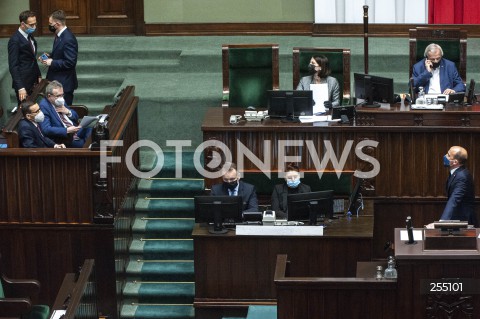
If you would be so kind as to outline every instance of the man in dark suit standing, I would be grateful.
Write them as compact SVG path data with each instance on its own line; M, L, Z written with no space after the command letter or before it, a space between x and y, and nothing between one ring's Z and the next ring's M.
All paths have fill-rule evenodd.
M228 167L227 171L223 174L223 183L217 184L212 186L211 193L212 196L224 195L229 196L242 196L244 212L259 212L258 201L255 188L253 185L244 182L240 180L240 174L238 173L236 165L233 163L226 163L224 167Z
M450 169L450 174L446 184L446 190L448 198L446 206L440 219L443 220L456 220L467 221L472 225L477 226L477 220L475 212L475 193L473 179L471 174L465 166L468 156L467 152L463 147L457 146L452 146L443 158L444 165Z
M19 121L18 127L18 131L20 143L22 147L27 148L65 148L65 144L58 144L42 134L39 124L44 120L44 116L38 104L30 101L25 101L21 103L21 108L24 118Z
M18 104L26 98L32 91L35 84L41 81L41 73L36 59L37 47L37 43L33 35L36 29L37 23L35 13L27 10L20 13L19 17L20 25L17 31L13 34L8 43L8 57L9 69L12 79L12 87L15 91Z
M66 16L64 10L55 10L49 17L49 30L55 34L55 38L52 51L48 58L42 61L43 64L49 66L46 78L50 81L56 80L61 83L62 83L64 91L64 98L67 105L72 105L74 95L74 91L78 86L76 71L76 67L78 52L78 45L75 35L66 27Z

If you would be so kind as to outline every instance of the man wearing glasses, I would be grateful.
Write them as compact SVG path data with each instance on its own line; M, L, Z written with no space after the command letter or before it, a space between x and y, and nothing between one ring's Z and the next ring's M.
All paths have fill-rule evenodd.
M62 84L59 82L54 80L47 85L46 90L46 96L40 103L40 107L45 115L45 119L41 124L41 128L44 134L58 143L61 142L66 144L67 146L81 148L84 144L86 139L91 134L92 128L83 128L78 125L79 118L77 113L68 107L64 98L64 92Z
M34 11L22 11L19 16L20 24L18 30L13 34L8 43L8 57L9 69L12 79L12 87L15 91L18 104L24 100L30 95L35 84L41 81L41 73L36 59L37 51L37 42L33 36L33 34L36 30L37 23Z
M41 130L39 125L44 119L44 115L40 108L38 104L30 101L25 101L21 103L21 110L23 114L24 118L19 121L18 128L19 138L21 146L25 148L65 148L65 144L57 144L49 138L44 135Z
M217 184L212 186L211 193L212 196L222 195L235 196L241 196L243 201L243 210L246 212L259 212L258 201L256 191L254 186L248 183L244 182L240 180L240 174L238 173L236 165L233 163L226 163L227 170L222 177L224 183Z

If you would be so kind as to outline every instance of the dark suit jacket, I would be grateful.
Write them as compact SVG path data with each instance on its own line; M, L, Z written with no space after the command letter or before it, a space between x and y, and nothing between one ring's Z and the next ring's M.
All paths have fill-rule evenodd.
M457 92L465 92L465 86L457 70L455 65L452 61L442 58L440 62L440 85L442 93L447 88L455 90ZM425 64L425 58L413 65L413 71L412 75L414 80L414 86L417 91L420 86L424 87L424 92L428 94L429 88L429 82L432 76L432 73L427 71Z
M46 76L49 81L56 80L60 82L63 86L64 92L73 92L78 86L76 71L76 67L78 52L78 44L76 38L70 29L66 28L54 44L50 56L53 60L48 69L47 76Z
M249 212L257 212L259 211L257 195L256 194L256 190L254 186L248 183L246 183L240 180L238 190L238 196L241 196L243 201L244 211ZM229 193L227 187L223 183L217 184L212 186L211 193L212 196L227 195L228 197Z
M38 82L38 78L42 76L37 61L36 56L33 52L31 45L27 39L17 30L10 39L8 43L8 57L9 69L12 79L12 87L17 93L20 88L25 88L28 93L32 90L33 86ZM35 51L37 50L37 41L32 37L34 43Z
M275 185L272 195L272 210L274 210L277 218L286 218L288 213L287 200L287 196L289 193L289 188L285 183ZM311 187L305 184L300 183L296 189L290 189L290 193L306 193L311 192Z
M457 169L447 181L446 190L448 198L444 211L440 219L445 220L456 220L467 221L471 224L477 226L477 221L475 211L475 193L473 179L468 169L462 166Z
M55 140L65 138L67 138L67 130L55 109L46 97L39 103L40 108L44 114L45 118L41 125L42 132L47 136ZM73 110L69 108L73 115L70 118L74 125L78 125L78 114Z
M25 148L41 148L54 147L55 142L47 137L42 135L39 131L35 124L30 121L26 119L21 119L18 124L18 132L21 146Z

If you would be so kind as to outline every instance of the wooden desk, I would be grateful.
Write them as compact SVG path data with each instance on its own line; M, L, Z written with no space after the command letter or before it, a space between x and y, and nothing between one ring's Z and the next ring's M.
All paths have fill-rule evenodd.
M370 146L363 148L363 153L377 160L380 165L380 171L378 175L366 181L366 189L362 195L378 198L393 197L416 198L445 198L445 183L448 173L441 160L452 145L461 145L469 151L469 168L475 180L480 180L480 148L476 147L480 136L480 105L468 107L448 107L443 111L419 110L410 111L408 106L398 104L393 106L385 105L378 109L357 108L357 122L349 125L334 123L283 123L277 119L268 119L261 122L249 122L243 121L235 125L229 124L230 115L244 113L244 109L234 108L212 108L207 111L202 127L204 141L219 141L231 151L234 161L239 162L237 147L242 144L263 162L269 155L271 162L270 171L284 170L279 166L280 148L282 141L297 141L297 146L285 147L285 156L300 156L302 171L335 170L330 160L325 168L315 167L315 159L323 158L326 152L325 143L330 143L338 160L341 156L344 150L348 156L341 170L368 172L374 168L371 162L365 161L355 154L355 147L366 140L379 142L376 147ZM246 171L261 171L246 157L244 167ZM212 149L205 149L205 163L209 162L212 156ZM207 188L217 180L206 179ZM314 153L309 150L306 140L314 147ZM349 141L353 141L350 149L346 148ZM480 197L480 186L475 193Z
M371 253L373 226L373 218L369 216L349 219L343 218L332 222L325 228L324 236L318 237L237 236L233 230L224 235L210 235L206 227L196 224L193 231L195 272L195 296L196 318L218 318L227 313L229 308L246 308L250 304L263 304L274 303L276 298L274 280L273 282L277 254L287 254L292 262L290 272L291 276L332 277L355 277L357 261L370 261Z
M400 240L400 229L396 228L395 233L395 252L398 274L397 309L402 309L403 313L401 318L476 318L480 312L480 297L479 293L449 294L422 294L420 287L422 280L439 281L443 278L462 278L468 281L480 280L480 254L479 250L462 251L458 250L424 251L422 241L410 246ZM478 237L476 242L480 243Z

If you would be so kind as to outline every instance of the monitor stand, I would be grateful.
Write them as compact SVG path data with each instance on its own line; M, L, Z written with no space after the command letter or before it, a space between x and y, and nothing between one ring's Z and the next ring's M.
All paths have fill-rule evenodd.
M300 121L299 119L290 114L286 117L281 119L281 122L284 123L299 123Z
M209 228L209 233L214 234L224 234L228 232L228 231L229 230L224 228L222 222L223 222L223 218L221 212L221 204L216 202L213 209L214 219L214 224L210 227Z
M366 108L377 108L381 107L381 104L380 103L365 101L359 104L359 105Z

